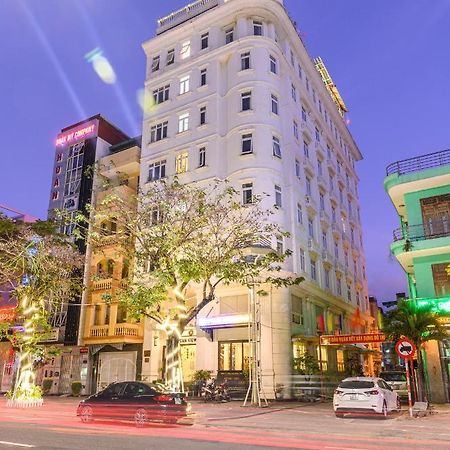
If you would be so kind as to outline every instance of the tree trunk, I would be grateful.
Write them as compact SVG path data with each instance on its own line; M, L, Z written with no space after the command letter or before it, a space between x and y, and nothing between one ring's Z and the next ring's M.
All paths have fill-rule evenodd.
M166 354L166 369L165 378L166 384L170 386L171 390L179 392L183 390L183 377L182 373L181 360L180 345L179 338L177 333L172 333L167 337Z

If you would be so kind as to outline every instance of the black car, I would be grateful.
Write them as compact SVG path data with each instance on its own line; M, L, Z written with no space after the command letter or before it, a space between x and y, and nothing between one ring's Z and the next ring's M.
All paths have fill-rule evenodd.
M83 423L98 419L133 420L137 426L141 426L150 421L160 421L168 423L176 423L179 419L186 418L190 412L190 404L185 401L185 394L169 392L162 387L149 383L133 381L129 382L120 382L112 383L102 391L83 400L78 404L77 413Z

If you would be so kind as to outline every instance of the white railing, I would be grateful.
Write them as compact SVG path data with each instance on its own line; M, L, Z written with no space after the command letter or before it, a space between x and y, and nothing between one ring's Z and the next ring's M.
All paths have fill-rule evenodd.
M108 336L108 333L109 325L101 325L97 326L92 326L90 329L90 337L104 337Z
M116 336L125 336L138 337L139 335L139 326L135 324L131 324L123 323L121 324L117 324L115 325L114 334Z

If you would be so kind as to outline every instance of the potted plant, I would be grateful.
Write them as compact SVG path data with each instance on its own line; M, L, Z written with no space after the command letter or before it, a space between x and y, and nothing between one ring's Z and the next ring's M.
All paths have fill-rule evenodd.
M42 384L43 395L48 395L53 385L53 379L49 378L44 378Z
M77 397L80 395L82 389L82 385L81 381L73 381L71 385L72 395L72 396Z

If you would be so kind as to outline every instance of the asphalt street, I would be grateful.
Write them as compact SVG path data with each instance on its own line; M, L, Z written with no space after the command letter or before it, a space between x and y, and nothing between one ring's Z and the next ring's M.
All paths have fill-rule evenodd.
M391 415L387 420L376 417L348 417L340 420L335 417L329 403L296 403L274 404L265 409L241 407L239 402L220 404L193 403L193 425L172 425L153 423L143 428L136 428L132 423L120 422L96 421L83 425L75 415L76 399L47 398L43 407L24 409L7 408L4 399L0 400L0 449L25 448L69 450L74 449L112 450L119 449L242 449L293 448L309 450L323 450L428 449L438 450L450 449L450 409L439 410L436 414L418 419L410 419L405 412Z

